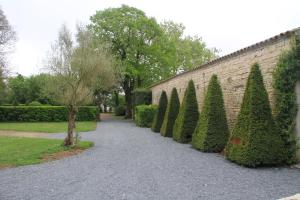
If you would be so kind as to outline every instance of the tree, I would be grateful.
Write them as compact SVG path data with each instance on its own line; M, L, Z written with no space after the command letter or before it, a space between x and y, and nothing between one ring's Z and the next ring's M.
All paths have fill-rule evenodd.
M25 82L25 78L20 74L19 73L16 77L12 77L8 79L8 86L9 92L8 90L9 102L10 102L16 105L17 104L23 104L27 103L27 88Z
M132 118L132 92L136 85L138 87L142 86L145 78L151 76L152 72L151 63L153 58L150 56L153 49L154 40L161 35L161 30L155 19L147 17L144 12L135 8L124 5L119 8L110 8L102 11L98 11L90 18L91 22L89 28L97 39L109 43L111 46L112 52L120 65L121 65L122 69L120 76L121 84L125 94L126 106L126 118Z
M198 124L193 135L192 142L193 147L202 151L207 152L221 152L224 148L227 142L229 134L229 131L227 123L224 105L222 90L219 82L216 75L213 75L210 81L207 89L207 93L205 97L204 104L200 117Z
M7 53L8 53L13 49L15 41L16 41L16 34L14 30L13 30L2 9L0 7L0 66L1 74L2 74L7 63L6 57Z
M159 101L159 103L158 108L153 121L152 126L151 128L153 132L160 132L160 131L163 121L167 106L168 102L166 92L164 91L162 91Z
M252 67L247 83L240 112L239 112L237 120L229 140L226 147L226 158L239 164L251 167L270 165L278 165L283 163L285 155L284 152L284 143L272 116L268 95L264 86L263 78L258 64L256 62Z
M164 70L168 73L167 76L173 75L183 71L189 70L205 63L212 60L212 59L216 58L216 54L218 50L214 48L211 49L207 48L205 42L203 42L201 37L197 36L184 36L184 32L185 28L183 24L177 23L170 21L166 21L161 24L164 34L165 41L160 43L162 47L160 51L164 53L160 55L163 56L165 61L164 65L169 66Z
M98 43L94 41L89 31L88 31L81 27L78 27L77 38L77 44L75 47L71 38L71 34L65 25L63 25L59 32L59 36L57 41L52 46L48 61L48 65L50 72L57 78L54 79L55 83L49 83L49 85L53 86L53 90L59 99L67 105L69 110L68 127L68 133L63 145L68 146L75 144L74 137L75 119L78 108L78 105L82 104L92 98L92 94L95 88L101 84L108 86L114 83L114 73L112 65L112 60L110 57L108 52Z
M170 102L168 104L165 116L164 117L162 126L160 132L162 136L168 137L172 137L173 133L173 127L179 111L180 106L180 102L178 96L178 94L176 88L173 88L171 94Z
M173 128L173 139L178 142L182 143L186 143L191 141L192 137L192 135L194 132L199 116L198 106L195 89L194 84L192 80L190 80L188 84L188 86L185 92L183 101L181 106Z
M7 54L8 54L13 50L16 39L16 34L14 30L12 28L1 7L0 8L0 97L1 95L0 101L3 102L5 98L4 97L6 94L5 88L6 88L5 82L7 71Z

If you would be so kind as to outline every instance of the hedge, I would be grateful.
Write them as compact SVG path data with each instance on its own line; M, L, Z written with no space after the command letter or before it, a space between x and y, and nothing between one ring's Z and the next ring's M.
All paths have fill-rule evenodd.
M168 102L166 92L164 91L162 91L159 101L159 103L158 108L153 121L152 126L151 128L153 132L160 132L160 131L163 121L167 106Z
M32 122L43 121L47 122L56 121L68 121L68 108L64 106L0 106L0 121L5 122L9 121L14 122ZM92 121L98 119L99 112L97 106L80 106L76 118L77 121Z
M195 89L194 84L192 80L190 80L184 96L183 102L181 106L173 128L173 139L178 142L182 143L186 143L191 141L193 132L194 132L199 116L198 106Z
M157 110L157 106L155 105L138 105L140 106L136 106L135 111L135 121L137 126L144 127L151 127L154 117L155 114Z
M300 79L300 39L296 38L295 42L290 50L282 54L280 58L274 71L273 78L274 82L273 84L275 91L275 121L280 131L282 137L285 143L285 151L286 157L285 162L288 164L292 164L296 162L296 149L297 151L295 132L295 121L297 113L297 108L295 88L296 84Z
M163 122L160 132L162 136L167 137L172 137L173 133L173 127L179 111L180 105L180 103L178 95L176 88L173 88L171 94L170 102L168 104L165 116Z
M284 160L284 155L283 151L284 147L284 143L273 119L267 93L263 82L263 78L258 64L256 62L252 67L247 83L242 105L235 125L226 148L226 155L227 159L242 165L250 167L278 165L282 164Z
M221 152L226 145L228 139L229 133L225 111L222 90L216 75L213 75L210 80L204 102L204 104L198 124L193 135L192 142L192 146L195 148L205 152Z

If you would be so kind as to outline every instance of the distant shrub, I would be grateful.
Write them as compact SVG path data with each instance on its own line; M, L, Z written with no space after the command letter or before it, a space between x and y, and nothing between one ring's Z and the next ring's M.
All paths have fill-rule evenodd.
M27 105L30 106L42 106L44 104L39 103L41 102L36 101L33 101Z
M193 135L192 142L192 146L195 148L205 152L221 152L224 148L226 144L228 139L229 133L224 106L222 90L216 75L213 75L210 80L205 98L203 107L198 124Z
M155 105L138 105L140 106L136 106L135 111L135 121L137 126L144 127L151 127L154 117L155 114L157 110L157 106Z
M157 111L154 118L153 123L151 128L153 132L160 132L160 131L163 121L167 106L168 102L166 92L164 91L162 91L159 101L159 103Z
M188 86L185 92L184 98L174 125L173 130L173 139L178 142L182 143L186 143L191 141L193 132L194 132L199 116L198 106L195 89L194 84L192 80L190 80L188 84Z
M284 143L273 119L267 93L263 82L263 78L258 64L256 62L252 67L247 83L240 112L238 118L226 147L226 158L241 165L252 167L260 166L279 165L284 162L284 155L283 151L284 147Z
M134 100L133 102L134 106L143 105L150 105L152 102L152 91L148 89L140 88L133 90L133 96Z
M180 105L180 103L178 95L176 88L173 88L171 94L170 102L168 104L165 116L164 117L162 126L160 132L162 136L168 137L172 137L173 133L173 127L179 111Z
M68 121L68 108L64 106L0 106L0 121L17 121L28 122L43 121L47 122L56 121ZM98 120L99 112L96 106L80 106L76 115L76 121L89 121Z
M124 116L126 111L125 106L124 105L120 105L114 108L116 109L114 111L116 116Z

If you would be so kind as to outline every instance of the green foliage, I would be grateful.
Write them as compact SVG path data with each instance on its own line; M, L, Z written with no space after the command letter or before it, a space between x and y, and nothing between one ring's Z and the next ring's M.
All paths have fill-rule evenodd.
M0 106L0 121L14 121L27 122L43 121L47 122L54 121L68 121L68 108L64 106ZM91 106L80 106L76 115L76 121L90 121L97 120L99 113L97 107Z
M116 116L124 116L125 114L125 106L124 105L120 105L114 108L116 109L114 111Z
M275 120L280 130L281 135L285 143L286 157L286 163L289 164L295 163L296 159L296 152L295 125L295 121L297 113L297 107L295 90L296 82L300 80L300 39L298 38L293 46L289 51L283 53L280 58L278 62L275 70L273 75L275 94Z
M228 139L229 133L224 106L223 96L221 87L216 75L213 75L210 80L204 102L204 106L199 119L198 124L193 135L192 142L193 147L202 151L207 152L221 152L224 148L226 144Z
M40 102L36 101L32 101L32 102L27 105L30 106L42 106L42 104Z
M66 132L68 127L68 123L66 122L0 122L0 130L10 130L14 131L31 132L56 133L59 133ZM76 132L84 132L91 131L96 129L96 122L94 121L79 121L81 122L76 122Z
M133 91L134 103L133 101L134 106L141 105L150 105L152 102L152 91L148 89L142 88L138 88Z
M160 130L161 135L167 137L172 137L174 124L178 114L180 106L180 102L178 96L178 94L176 88L173 88L171 94L170 102L168 104L165 116L164 117L162 126Z
M8 93L7 102L16 105L21 104L25 104L34 101L39 102L43 104L50 104L54 105L59 103L55 101L55 97L48 91L47 90L47 84L52 77L48 74L41 74L28 77L25 77L19 74L15 77L10 77L8 80Z
M135 121L137 126L144 127L151 127L155 114L157 110L157 106L155 105L140 105L135 107Z
M62 140L54 139L31 138L9 137L0 137L0 165L6 165L11 167L16 166L21 166L26 165L37 164L43 162L43 157L47 155L47 154L51 154L63 151L68 151L74 149L70 147L65 147L61 145L63 141ZM79 144L76 148L82 149L86 149L92 147L93 143L88 141L84 141L79 143Z
M188 86L185 92L184 98L174 125L173 130L173 139L178 142L182 143L186 143L191 141L193 132L194 132L199 116L198 106L195 89L194 84L192 80L190 80L188 84Z
M238 118L226 147L226 158L239 164L251 167L261 166L278 165L282 164L284 160L284 155L283 151L284 147L284 143L281 137L277 127L273 119L267 93L263 82L263 78L258 64L256 62L252 67L247 83L242 105Z
M159 101L158 109L155 115L152 126L151 128L153 132L160 132L161 127L162 125L166 110L168 102L166 92L164 91L162 91Z

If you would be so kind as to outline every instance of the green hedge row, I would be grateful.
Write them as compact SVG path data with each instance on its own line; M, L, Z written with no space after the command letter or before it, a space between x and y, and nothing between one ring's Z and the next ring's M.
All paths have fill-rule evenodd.
M140 105L135 107L135 121L137 125L137 126L144 127L151 127L155 114L157 110L157 106L155 105Z
M47 122L54 121L68 121L68 108L64 106L0 106L0 121L5 122L9 121L14 122L18 121L23 122L28 122L43 121ZM97 106L80 106L76 118L77 121L92 121L98 119L99 112Z

